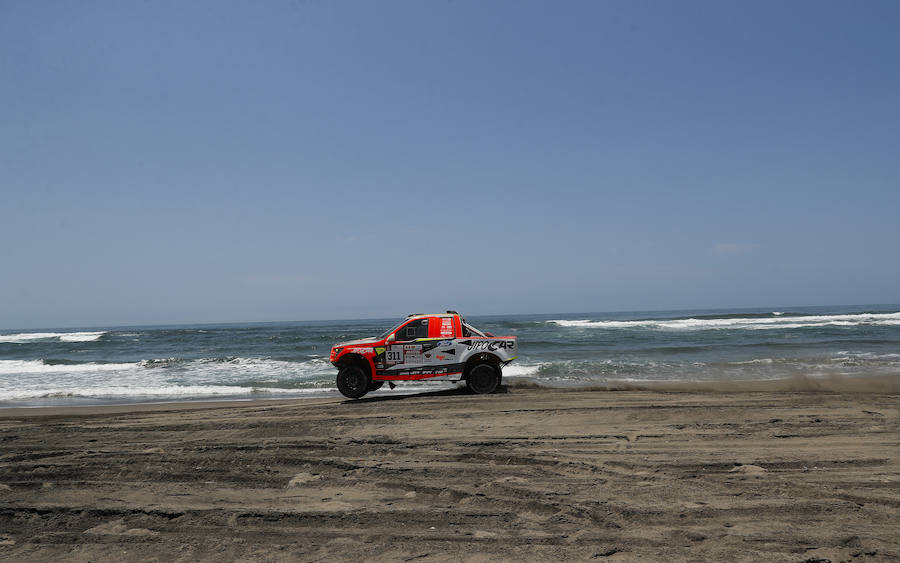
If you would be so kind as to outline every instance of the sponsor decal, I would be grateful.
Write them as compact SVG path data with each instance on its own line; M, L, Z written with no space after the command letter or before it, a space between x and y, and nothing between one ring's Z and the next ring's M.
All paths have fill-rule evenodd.
M441 317L440 334L441 337L449 337L453 336L453 327L452 323L453 319L450 317Z
M438 344L439 347L452 347L456 344L451 340L445 340L447 341L443 341Z
M467 346L467 350L471 351L474 350L480 350L495 351L499 349L510 349L515 348L515 340L471 340L463 342L459 343Z
M404 344L403 349L407 351L421 351L422 347L421 345L405 345Z
M404 360L404 363L408 365L420 365L424 364L423 355L419 352L406 352Z
M402 380L417 379L422 377L439 376L457 376L461 374L463 368L463 364L448 364L440 366L419 367L395 366L380 371L376 374L389 380Z
M347 353L367 354L372 352L374 350L370 348L349 348L348 350L347 348Z

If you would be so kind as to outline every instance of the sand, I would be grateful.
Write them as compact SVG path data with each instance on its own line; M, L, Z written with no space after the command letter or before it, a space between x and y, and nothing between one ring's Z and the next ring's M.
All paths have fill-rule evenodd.
M546 560L897 560L900 553L900 377L875 384L849 383L732 388L713 385L664 390L560 390L515 387L489 397L452 392L354 401L326 400L0 410L0 558L10 560L141 561L361 559L423 561Z

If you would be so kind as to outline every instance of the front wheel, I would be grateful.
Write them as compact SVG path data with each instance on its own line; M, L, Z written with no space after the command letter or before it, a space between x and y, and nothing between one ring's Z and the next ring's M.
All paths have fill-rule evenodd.
M369 389L369 378L363 369L357 366L347 366L339 370L336 379L336 383L339 390L344 396L353 399L358 399L365 395Z
M499 368L484 362L473 367L469 372L467 376L466 383L470 391L477 394L491 394L499 387L501 374Z

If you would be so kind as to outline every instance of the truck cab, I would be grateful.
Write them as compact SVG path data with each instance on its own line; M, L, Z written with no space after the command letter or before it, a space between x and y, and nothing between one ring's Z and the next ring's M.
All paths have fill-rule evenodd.
M494 392L501 383L502 368L517 357L517 338L513 336L498 337L479 330L468 324L455 310L437 314L411 314L378 337L336 344L331 351L330 360L338 369L336 383L341 393L350 398L358 398L381 387L386 381L392 386L397 381L465 381L471 391L481 394Z

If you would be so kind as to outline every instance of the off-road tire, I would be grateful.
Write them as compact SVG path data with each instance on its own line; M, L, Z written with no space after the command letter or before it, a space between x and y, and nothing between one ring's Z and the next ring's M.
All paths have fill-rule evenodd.
M343 396L353 399L357 399L363 397L369 390L369 386L371 381L369 376L360 366L347 366L340 369L336 378L336 383L339 390Z
M499 386L501 377L500 369L488 363L479 363L471 368L468 373L466 379L466 385L471 392L478 394L489 394L495 392Z

